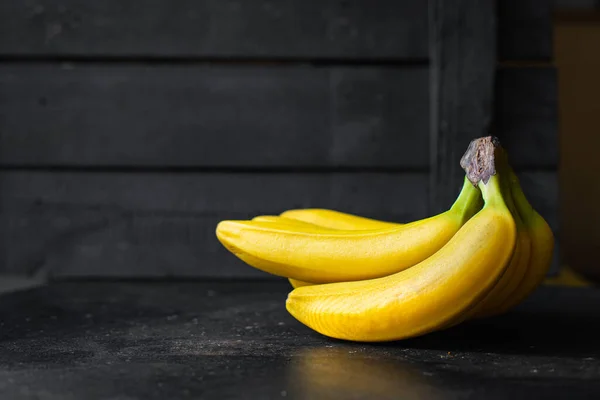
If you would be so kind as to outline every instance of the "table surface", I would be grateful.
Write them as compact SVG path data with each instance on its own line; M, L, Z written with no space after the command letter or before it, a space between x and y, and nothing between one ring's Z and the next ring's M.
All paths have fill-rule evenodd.
M289 288L287 282L190 282L186 283L68 282L2 295L0 303L0 398L5 399L209 399L247 398L252 399L441 399L600 398L600 290L587 288L542 288L516 310L502 317L476 321L414 339L387 344L360 344L328 339L303 326L286 312L284 304Z

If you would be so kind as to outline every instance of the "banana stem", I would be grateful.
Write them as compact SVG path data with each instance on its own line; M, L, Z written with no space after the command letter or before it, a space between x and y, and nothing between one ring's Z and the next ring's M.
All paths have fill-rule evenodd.
M467 179L474 185L479 187L482 193L485 204L488 204L500 202L504 205L502 185L497 175L500 165L504 159L504 152L498 139L493 136L488 136L472 140L460 161L460 165L465 171Z
M511 192L516 204L520 204L520 207L517 207L519 212L520 217L525 221L529 221L533 214L534 210L532 206L527 199L523 192L518 178L513 170L509 166L509 178L510 182Z
M472 140L460 161L460 166L466 171L466 176L473 185L478 186L481 180L485 185L493 175L496 175L497 171L496 158L501 155L502 148L498 139L493 136L488 136Z
M462 189L458 197L451 208L451 212L455 213L460 216L463 221L468 220L480 210L483 202L481 193L479 189L469 181L467 177L465 176Z
M503 192L500 178L498 175L494 175L489 178L487 184L482 181L479 182L479 187L482 193L484 201L486 205L502 205L506 206L506 202L504 200Z

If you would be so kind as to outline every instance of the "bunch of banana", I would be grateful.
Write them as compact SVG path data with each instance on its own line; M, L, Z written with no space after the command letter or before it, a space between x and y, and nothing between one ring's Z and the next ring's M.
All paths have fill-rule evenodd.
M470 319L502 314L520 303L544 280L551 261L554 239L548 224L529 204L497 138L485 137L471 142L460 163L466 174L462 188L455 202L447 211L425 219L404 224L380 221L324 209L307 209L289 210L278 216L259 216L251 220L219 222L216 232L219 241L236 256L251 266L269 273L288 278L294 288L286 302L287 311L301 322L325 336L356 341L385 341L409 338L452 326Z

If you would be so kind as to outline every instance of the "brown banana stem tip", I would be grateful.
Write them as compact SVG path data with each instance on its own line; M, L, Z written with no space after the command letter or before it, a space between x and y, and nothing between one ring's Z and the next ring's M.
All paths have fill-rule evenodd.
M465 171L467 177L472 184L476 186L481 180L486 185L490 178L497 173L497 164L503 156L503 150L497 137L493 136L486 136L471 141L466 151L460 161L460 165Z

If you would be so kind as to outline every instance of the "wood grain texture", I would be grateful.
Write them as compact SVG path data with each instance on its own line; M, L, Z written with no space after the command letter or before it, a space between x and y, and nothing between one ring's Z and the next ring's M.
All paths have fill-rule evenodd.
M35 0L31 1L5 0L0 3L0 54L16 56L79 57L159 57L188 58L310 58L333 59L340 58L359 59L376 58L389 60L424 59L428 57L427 1L412 0L408 1L376 0L370 2L368 7L358 0L337 0L313 1L287 0L283 1L261 0L250 5L238 0L210 0L169 2L165 0L147 0L142 8L134 0L94 2L87 3L74 0ZM498 2L499 58L505 60L549 60L552 55L552 0L504 0Z
M511 163L518 168L556 168L559 162L558 113L558 101L557 72L555 68L505 68L499 70L496 86L495 101L495 123L496 133L503 145L508 151Z
M358 173L176 173L74 173L7 171L0 173L0 251L2 273L58 277L95 276L116 277L232 277L248 277L265 275L244 264L225 250L216 239L214 232L217 223L224 219L244 219L263 214L276 214L291 208L322 207L393 221L409 221L425 217L427 213L428 182L426 174Z
M430 209L432 213L437 213L447 208L455 199L456 190L462 186L464 172L458 163L471 139L487 135L492 116L493 86L496 68L496 19L494 2L461 0L450 3L442 0L430 0L431 72L431 121L430 125L431 167Z
M553 6L554 0L497 0L498 24L498 55L501 60L512 60L545 61L553 59Z
M16 64L0 66L0 165L170 167L351 167L428 168L429 93L427 68L383 68L237 67L108 65L78 65L73 66ZM555 167L558 161L556 71L551 68L504 68L497 73L495 108L497 134L509 151L513 165L526 168ZM487 119L482 93L477 106L476 91L484 88L489 76L470 74L458 61L454 68L441 76L445 99L433 100L435 109L444 113L436 124L441 135L463 135L436 138L436 155L441 175L451 172L471 138L482 135ZM455 182L450 185L452 191L461 182Z
M156 65L120 64L84 65L11 64L0 66L0 163L21 165L134 166L139 167L190 166L373 166L426 168L428 164L428 73L426 67L388 68L321 68L286 66L256 67L250 66Z
M423 59L427 58L427 2L419 0L398 1L390 0L371 0L368 6L358 0L262 0L250 2L239 0L148 0L142 4L133 0L113 0L89 2L74 0L5 0L0 3L0 54L35 56L80 56L208 58L346 58Z

